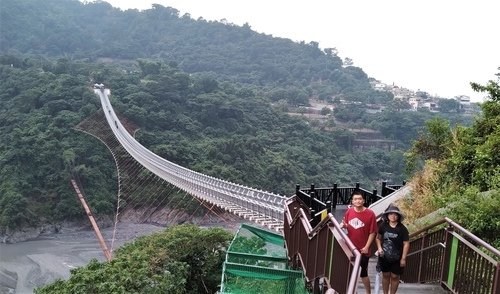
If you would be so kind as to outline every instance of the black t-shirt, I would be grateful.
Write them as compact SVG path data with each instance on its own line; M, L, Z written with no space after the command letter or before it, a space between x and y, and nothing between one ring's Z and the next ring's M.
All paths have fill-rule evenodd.
M395 228L391 227L388 222L383 222L379 227L378 233L382 236L382 246L384 253L384 258L391 261L400 260L402 253L403 246L403 242L409 240L409 233L406 227L402 224L398 223Z

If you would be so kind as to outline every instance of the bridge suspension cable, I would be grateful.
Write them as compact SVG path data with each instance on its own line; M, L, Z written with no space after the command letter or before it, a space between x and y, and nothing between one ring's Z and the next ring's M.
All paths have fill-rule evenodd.
M237 215L261 225L280 232L283 227L283 209L286 197L281 195L248 187L206 175L186 168L162 158L141 145L126 129L114 111L108 97L108 90L100 90L96 89L95 92L100 98L107 122L117 140L126 151L141 165L159 177L197 198L204 203L215 205Z

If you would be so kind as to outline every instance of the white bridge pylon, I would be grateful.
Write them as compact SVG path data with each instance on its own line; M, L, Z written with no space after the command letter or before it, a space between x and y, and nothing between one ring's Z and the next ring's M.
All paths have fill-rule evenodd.
M95 93L99 96L106 119L116 138L125 149L137 162L156 175L195 197L263 226L276 231L281 232L283 228L284 205L286 197L281 195L252 188L213 177L188 169L167 160L155 154L135 140L122 125L114 111L108 97L110 93L109 89L94 89Z

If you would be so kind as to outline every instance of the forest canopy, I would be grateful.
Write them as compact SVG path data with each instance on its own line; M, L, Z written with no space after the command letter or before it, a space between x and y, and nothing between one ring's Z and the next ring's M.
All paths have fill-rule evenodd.
M18 0L2 2L0 15L0 236L23 228L83 219L85 215L70 185L71 174L77 172L87 195L87 200L95 215L113 215L116 210L116 171L112 156L102 143L75 129L79 123L100 110L100 103L92 88L93 83L102 83L111 90L111 99L114 109L138 126L135 136L140 143L167 160L207 175L284 195L292 195L296 184L322 187L336 184L350 186L358 181L369 190L385 180L400 182L410 177L416 188L405 200L406 213L414 219L441 209L449 216L489 242L499 246L500 124L500 103L498 80L482 85L473 83L472 88L490 94L490 99L481 105L482 115L473 120L463 116L455 100L439 101L444 113L438 114L427 111L408 111L408 103L395 100L391 93L372 89L368 75L362 69L342 62L335 48L320 49L317 42L297 42L254 32L248 24L241 26L180 15L176 9L155 4L148 11L120 10L103 1L85 3L75 0ZM73 270L71 278L39 289L37 293L81 293L122 291L127 288L137 292L199 293L203 290L217 291L223 252L231 237L227 231L189 226L179 226L153 236L139 239L119 250L114 261L107 263L93 261L85 267ZM355 130L381 134L384 141L390 141L391 148L352 148L359 135ZM335 107L324 107L319 115L328 122L322 124L301 112L313 99ZM405 174L405 154L409 164ZM298 109L293 116L289 109Z
M83 3L75 0L20 0L2 2L0 34L0 182L0 233L24 226L36 226L43 222L55 223L84 216L69 184L70 172L78 170L91 206L96 214L114 213L116 182L113 159L102 144L73 129L77 124L100 109L99 101L91 89L92 83L103 83L110 88L113 107L139 127L136 137L144 145L164 158L199 172L263 190L289 195L297 184L322 186L349 185L359 182L370 190L383 180L404 181L403 153L425 122L437 114L402 111L392 100L392 94L373 90L363 69L344 64L334 48L320 49L317 42L304 43L257 33L247 25L242 26L181 16L176 9L155 4L149 11L119 10L104 2ZM307 105L312 98L335 103L341 100L387 104L387 110L373 115L362 107L355 109L339 107L330 114L331 126L319 127L317 122L287 114L288 108ZM362 150L351 148L356 136L350 127L369 127L393 141L395 150L373 148ZM465 118L457 113L446 115L455 126Z

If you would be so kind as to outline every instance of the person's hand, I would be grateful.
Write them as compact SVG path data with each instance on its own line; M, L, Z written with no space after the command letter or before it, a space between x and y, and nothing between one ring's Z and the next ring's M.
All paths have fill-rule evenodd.
M340 223L340 228L347 228L347 224L343 219L341 225Z
M404 258L403 257L400 261L400 265L401 267L405 267L406 265L406 259Z
M384 253L383 249L378 249L377 251L377 255L380 257L381 257L385 254Z
M363 254L367 255L368 253L369 247L365 247L367 246L363 247L360 251L362 255Z

